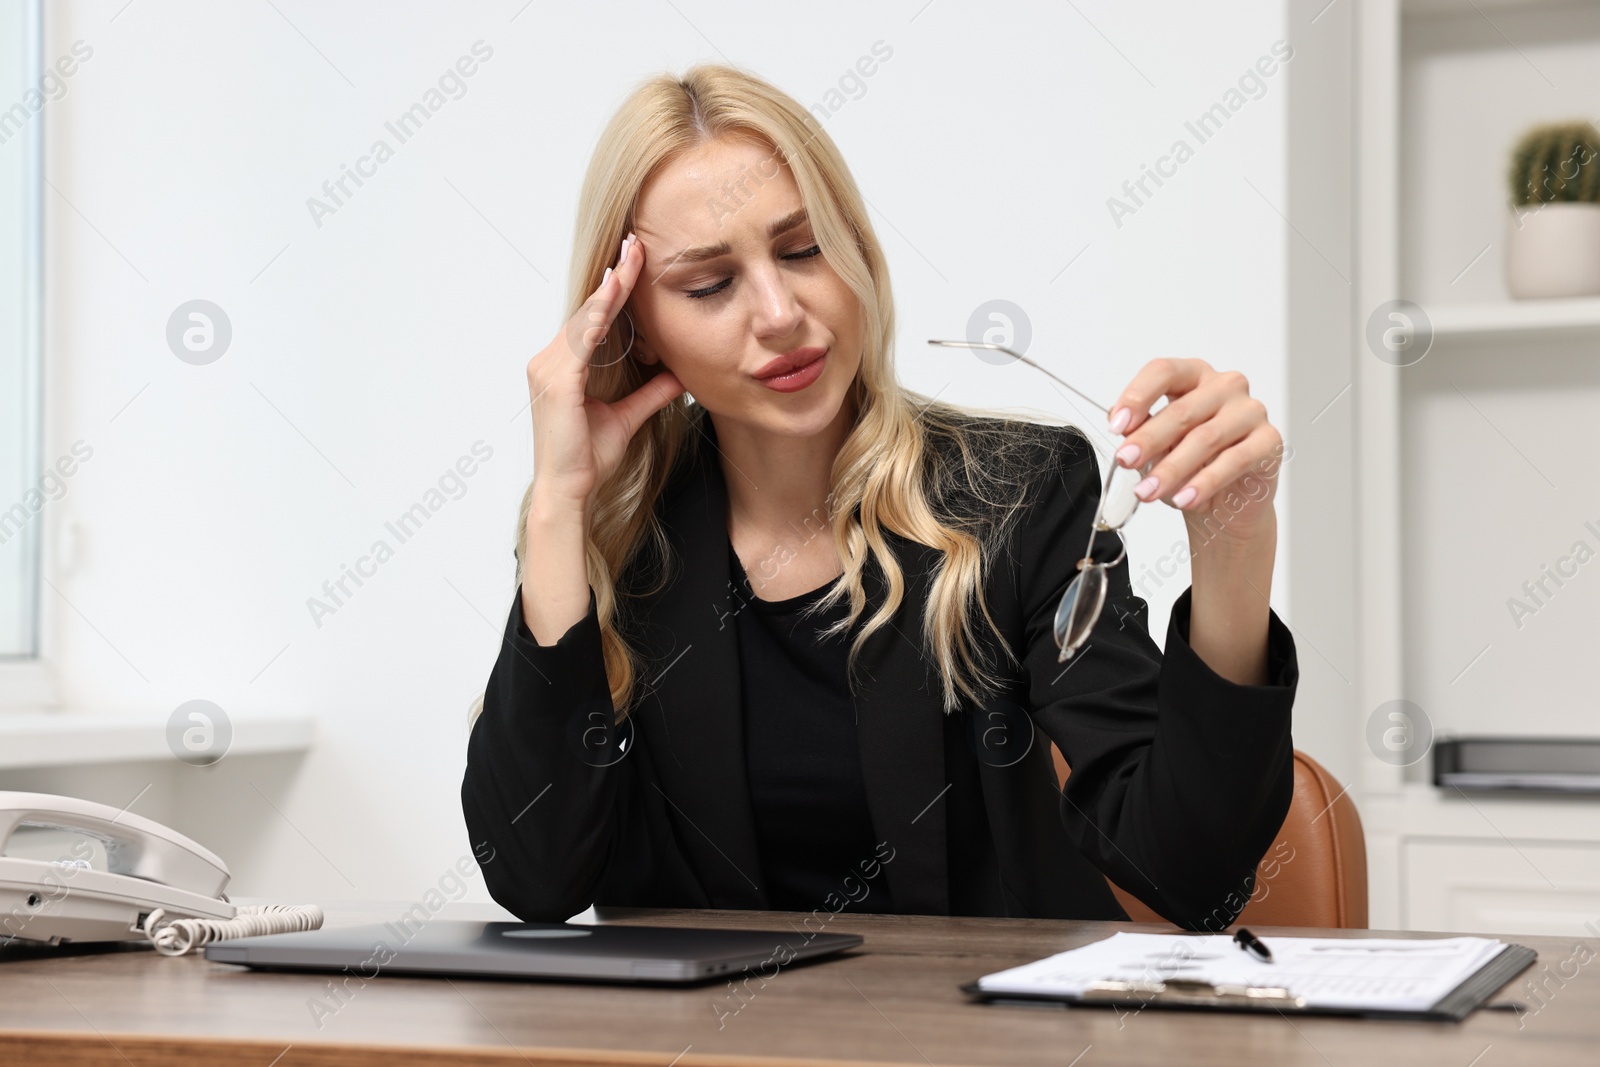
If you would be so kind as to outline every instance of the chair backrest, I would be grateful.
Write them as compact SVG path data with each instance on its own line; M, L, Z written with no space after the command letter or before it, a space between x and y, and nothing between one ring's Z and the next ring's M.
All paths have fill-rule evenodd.
M1258 866L1255 890L1237 922L1264 925L1365 929L1368 919L1367 867L1364 835L1358 811L1347 791L1315 760L1297 749L1294 753L1294 784L1292 802L1280 831ZM1111 882L1111 888L1133 921L1153 922L1165 921L1146 905ZM1060 751L1051 744L1058 782L1064 783L1070 771Z

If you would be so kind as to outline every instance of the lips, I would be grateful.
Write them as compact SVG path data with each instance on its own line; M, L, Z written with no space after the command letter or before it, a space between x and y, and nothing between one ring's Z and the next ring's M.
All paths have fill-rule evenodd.
M796 393L809 387L823 375L828 364L829 354L825 352L821 356L810 361L791 371L764 378L756 379L767 389L781 393Z
M826 353L827 349L820 347L807 347L785 354L771 361L754 374L756 378L764 380L786 374L815 361Z

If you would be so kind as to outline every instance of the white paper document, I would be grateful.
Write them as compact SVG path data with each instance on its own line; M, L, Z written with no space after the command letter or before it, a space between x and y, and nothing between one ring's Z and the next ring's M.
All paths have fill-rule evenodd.
M1373 939L1261 937L1274 959L1266 963L1240 947L1230 935L1174 935L1118 932L1107 939L979 978L979 987L988 992L1081 996L1090 985L1102 981L1145 983L1182 979L1229 985L1280 987L1305 998L1307 1007L1407 1011L1427 1011L1508 946L1499 940L1474 937L1427 939Z

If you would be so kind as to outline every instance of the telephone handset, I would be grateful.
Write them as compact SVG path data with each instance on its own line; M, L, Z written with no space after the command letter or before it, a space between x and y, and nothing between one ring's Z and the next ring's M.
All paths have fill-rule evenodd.
M207 941L321 927L323 913L315 906L237 906L223 894L231 874L221 859L198 843L151 819L88 800L50 794L0 791L0 946L14 939L52 944L150 939L163 954L180 955ZM58 831L77 836L64 855L50 860L9 854L19 838L38 832Z

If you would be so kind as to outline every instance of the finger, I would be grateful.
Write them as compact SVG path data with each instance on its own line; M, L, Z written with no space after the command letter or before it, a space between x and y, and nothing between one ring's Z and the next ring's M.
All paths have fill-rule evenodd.
M1260 485L1270 487L1275 477L1282 446L1281 434L1269 423L1262 423L1240 442L1225 450L1191 478L1186 485L1175 494L1172 503L1186 512L1204 508L1217 494L1236 482L1255 478ZM1253 484L1244 484L1246 495L1256 498L1258 494ZM1179 500L1192 487L1195 491L1193 497L1180 504Z
M672 372L663 370L626 397L613 403L612 407L621 418L626 429L626 437L630 440L648 418L665 407L675 398L685 392L685 388Z
M1113 404L1110 415L1111 432L1126 433L1137 427L1149 416L1151 407L1163 396L1175 397L1191 391L1211 367L1200 360L1159 358L1146 363Z
M611 267L607 271L601 282L568 321L564 330L567 350L574 358L569 361L571 373L578 374L585 370L596 349L604 338L620 304Z
M636 324L631 318L628 324L628 336L625 341L612 325L626 306L639 279L643 273L645 262L644 247L635 234L631 233L623 240L619 264L610 276L612 285L616 290L614 302L610 306L607 330L596 344L606 344L607 351L589 360L591 366L611 365L620 362L634 348Z
M620 294L619 307L630 297L644 269L646 257L644 246L636 234L629 233L622 243L622 252L613 275Z
M1227 399L1212 417L1195 426L1177 440L1134 491L1141 499L1170 498L1179 507L1173 495L1185 489L1193 476L1225 450L1247 437L1257 426L1267 423L1265 406L1254 398L1243 396Z
M572 373L581 374L589 368L596 350L609 334L611 326L627 299L642 267L642 250L635 236L631 234L620 243L618 263L615 267L608 267L599 284L569 321L566 328L567 346L574 356Z
M1243 375L1233 372L1218 374L1213 372L1206 375L1198 385L1179 395L1135 430L1129 432L1115 454L1124 467L1138 467L1159 460L1175 447L1184 436L1213 417L1232 396L1248 395L1248 384Z

